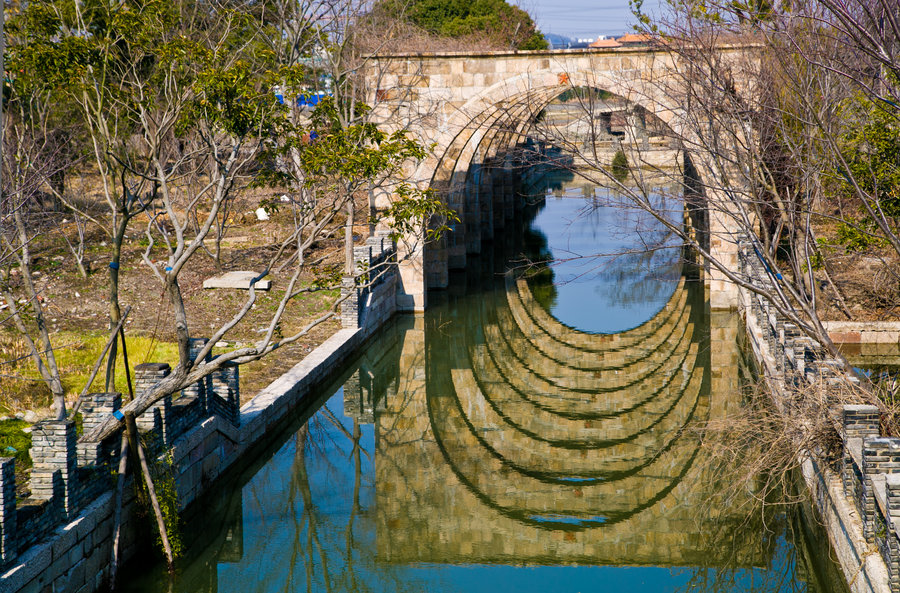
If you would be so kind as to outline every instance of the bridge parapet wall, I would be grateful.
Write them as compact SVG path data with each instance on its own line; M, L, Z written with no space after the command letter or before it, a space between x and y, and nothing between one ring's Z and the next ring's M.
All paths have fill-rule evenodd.
M837 461L825 459L820 451L805 452L803 473L823 517L833 545L853 591L900 593L900 438L881 436L881 410L875 405L847 404L846 389L864 389L857 377L850 375L816 340L804 335L763 296L743 289L741 295L749 335L757 361L770 382L773 399L777 408L785 412L800 404L798 394L805 390L818 390L824 393L823 401L832 403L820 413L833 416L840 445ZM749 241L741 240L738 254L741 274L759 287L773 287L770 275ZM868 549L874 545L879 554L869 554Z

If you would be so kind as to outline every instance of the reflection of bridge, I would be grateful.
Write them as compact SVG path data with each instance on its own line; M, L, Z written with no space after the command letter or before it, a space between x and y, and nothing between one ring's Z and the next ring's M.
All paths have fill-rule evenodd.
M435 308L426 318L402 318L379 336L379 347L367 349L324 395L343 385L345 414L363 422L375 422L375 455L339 435L359 435L353 420L333 425L330 414L295 435L292 448L274 442L273 456L262 454L237 482L241 487L194 508L201 516L184 531L201 535L189 548L195 554L176 584L179 592L243 591L251 580L260 592L298 586L305 574L309 590L364 580L371 590L424 590L407 572L408 564L436 575L436 590L445 564L462 563L711 566L723 582L733 583L734 567L770 565L775 549L752 508L743 508L741 497L721 497L721 479L707 466L707 454L690 428L695 420L724 418L736 400L736 319L723 312L712 314L709 348L697 285L679 284L666 306L646 324L615 336L588 335L559 324L533 303L527 283L500 282L495 294L479 293L464 307ZM476 363L514 355L498 349L481 327L493 327L505 343L526 341L562 368L547 381L617 371L634 376L633 384L606 389L599 397L628 403L574 414L545 410L525 399L524 395L548 395L532 383L536 371L523 361L511 360L507 371L518 375L525 388L507 389L510 376ZM654 379L642 370L641 356L604 357L601 365L563 364L573 352L622 353L624 343L646 355L668 350L665 336L686 341L663 359L669 368ZM356 453L356 468L344 473L332 464L352 451ZM798 577L817 564L812 556L796 556ZM594 402L589 392L572 389L566 401ZM646 399L632 397L640 384L654 389ZM326 457L313 443L339 443ZM315 411L315 404L297 420L300 427ZM831 590L817 587L815 570L809 591ZM315 471L316 458L330 469ZM787 577L775 569L770 579Z
M404 336L398 380L376 418L377 547L379 559L390 562L498 562L669 565L714 565L733 560L744 566L764 564L770 551L764 546L761 528L736 549L721 546L714 535L748 519L737 502L720 500L721 486L707 464L693 425L724 414L731 402L710 400L710 382L719 383L716 398L735 399L734 376L711 373L705 332L695 329L703 310L702 286L680 284L657 316L632 330L613 335L587 334L562 325L537 304L526 281L509 278L494 292L483 293L445 319L443 312L427 325L421 321ZM720 328L715 337L731 349L720 348L714 357L735 355L734 329Z
M684 137L689 127L677 58L669 52L643 48L624 48L601 50L564 50L541 52L496 52L379 56L366 67L366 84L377 115L390 125L397 124L419 137L427 145L435 144L435 151L411 176L417 183L438 189L462 220L441 244L418 249L402 269L403 291L398 304L405 309L424 310L426 289L447 287L449 268L465 268L467 255L481 252L481 243L500 234L510 221L517 203L513 188L513 169L517 147L523 142L538 113L559 94L574 87L592 87L609 91L629 102L626 134L633 142L646 136L646 114L650 113L671 129L675 137ZM713 255L736 267L736 252L726 216L712 208L704 224L715 238L711 243ZM712 308L736 307L736 292L713 270L709 277ZM742 47L722 47L723 64L736 64L754 49ZM701 179L714 178L700 154L691 158ZM744 92L738 78L736 92Z

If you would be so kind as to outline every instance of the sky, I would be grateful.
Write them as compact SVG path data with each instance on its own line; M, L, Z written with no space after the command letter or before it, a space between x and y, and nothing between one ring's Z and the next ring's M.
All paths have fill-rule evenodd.
M575 38L595 38L599 35L620 35L627 32L631 32L634 19L629 7L628 0L515 0L514 3L529 12L535 20L542 33L552 33ZM659 5L659 0L644 0L644 11L650 12Z

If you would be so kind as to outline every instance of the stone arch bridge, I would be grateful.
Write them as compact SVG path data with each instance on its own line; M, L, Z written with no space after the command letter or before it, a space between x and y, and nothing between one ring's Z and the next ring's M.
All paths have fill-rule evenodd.
M627 133L638 138L645 125L644 114L651 113L669 128L676 139L689 135L688 114L679 84L683 79L677 57L672 52L646 47L629 48L514 52L444 53L374 56L365 68L365 83L376 117L390 127L403 128L434 149L430 157L407 173L419 186L436 188L462 219L441 243L416 248L401 266L402 287L397 306L404 310L424 310L428 288L446 288L450 268L465 268L467 255L481 252L481 241L496 239L514 216L513 163L514 148L525 140L537 114L553 99L573 87L594 87L622 97L631 107L627 119ZM736 250L726 217L710 211L704 218L714 254L736 265ZM736 307L736 289L713 269L706 277L713 309ZM754 51L750 46L724 46L719 50L724 63L741 63ZM701 180L713 174L703 168L704 160L691 157ZM388 194L376 197L378 207L387 206Z

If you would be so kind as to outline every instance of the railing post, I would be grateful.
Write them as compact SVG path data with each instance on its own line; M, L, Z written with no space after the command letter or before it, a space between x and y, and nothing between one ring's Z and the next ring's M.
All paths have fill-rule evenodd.
M10 563L17 555L17 542L16 521L17 517L16 496L15 458L0 458L0 567Z
M341 295L344 300L341 303L341 324L343 328L355 329L359 327L359 319L360 315L359 306L359 292L357 288L355 279L352 277L344 277L342 280Z
M91 393L86 396L82 404L81 408L83 432L86 434L98 426L110 415L121 408L121 393Z
M864 535L870 543L874 541L875 531L875 508L876 502L873 481L873 477L877 474L891 474L900 473L900 438L892 437L871 437L863 439L863 503L862 507Z
M232 363L227 363L213 373L211 378L212 390L218 400L214 412L222 416L235 426L239 423L240 395L239 365Z
M151 362L147 363L139 364L134 367L135 373L135 388L136 394L140 395L150 389L171 373L171 366L167 363L156 363Z
M196 383L183 388L182 393L182 397L196 397L200 403L201 414L208 414L208 394L210 390L210 383L208 375ZM210 340L205 338L192 338L189 342L189 356L193 361ZM211 360L211 351L204 359L205 362Z
M109 416L121 408L121 393L93 393L86 395L81 408L83 433L88 433L99 425ZM103 443L80 440L77 446L78 463L82 466L92 465L97 466L106 462L105 456L111 454L104 450Z
M843 444L842 451L842 457L841 476L844 494L849 498L857 503L861 516L864 508L864 480L862 464L862 442L867 438L880 436L880 414L877 407L869 405L845 405L842 409L841 439ZM855 459L852 452L858 452Z
M888 474L885 478L885 482L888 511L888 532L886 536L889 553L888 569L891 591L895 593L900 592L900 542L897 531L900 526L900 474Z
M799 370L801 365L798 361L798 349L797 340L800 336L799 328L794 324L789 322L785 322L783 332L784 352L786 364L785 377L785 381L795 386L802 374Z
M880 432L880 412L877 406L871 405L844 405L842 411L842 436L845 441L851 438L866 438L879 436Z
M169 445L171 441L171 395L169 394L153 404L144 412L136 418L136 424L141 431L155 431L164 445ZM170 365L166 363L144 363L135 366L135 387L137 394L141 394L150 389L171 373Z
M66 520L72 517L77 510L77 438L74 420L51 421L39 422L33 425L31 454L33 465L31 476L32 497L39 500L58 500L61 506L60 510Z

